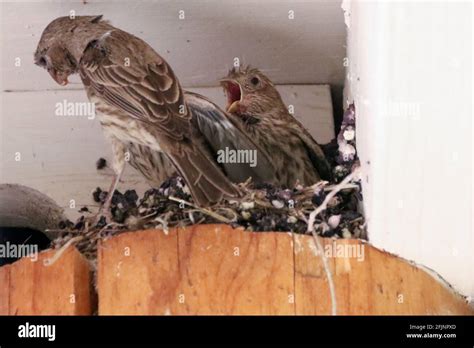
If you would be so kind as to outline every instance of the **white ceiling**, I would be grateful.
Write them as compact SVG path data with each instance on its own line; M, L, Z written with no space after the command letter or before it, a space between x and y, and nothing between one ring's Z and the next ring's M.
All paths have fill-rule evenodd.
M342 85L344 78L343 59L345 55L345 40L346 34L340 1L246 1L242 0L180 1L105 1L86 0L86 5L81 1L71 1L1 2L1 9L1 63L2 90L33 90L58 88L45 72L33 65L33 54L42 31L49 22L57 17L68 15L70 10L75 10L76 14L101 14L113 24L142 38L152 45L173 67L184 86L216 86L216 80L226 74L235 57L239 57L243 62L261 68L278 84L310 84L326 83ZM178 14L180 10L185 11L185 20L179 20ZM21 58L21 67L14 67L16 57ZM294 11L294 19L287 18L290 10ZM79 88L79 85L71 84L69 88Z

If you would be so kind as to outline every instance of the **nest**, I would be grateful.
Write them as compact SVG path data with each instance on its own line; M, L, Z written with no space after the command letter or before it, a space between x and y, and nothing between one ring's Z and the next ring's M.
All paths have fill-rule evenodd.
M92 218L87 206L80 209L84 214L75 222L61 221L57 232L58 236L53 242L53 247L63 250L72 243L89 259L95 260L98 241L124 232L148 229L160 229L166 232L171 228L202 224L224 223L236 227L243 227L246 231L262 232L260 231L289 232L305 234L317 234L324 237L347 238L366 238L364 218L359 208L362 199L360 185L357 178L353 175L358 167L358 160L355 150L355 140L353 136L355 127L355 111L353 105L346 111L340 134L336 140L322 147L333 167L334 183L322 181L308 187L297 185L292 189L279 188L269 184L255 185L250 180L239 185L243 195L237 199L226 199L216 205L206 208L201 208L195 205L184 180L178 176L174 176L163 182L159 188L146 191L142 197L138 197L135 190L118 191L114 192L110 211L112 219L108 222L106 217ZM108 193L97 187L93 194L94 201L103 204ZM101 158L100 167L106 166Z
M268 184L254 185L249 181L239 185L243 195L240 199L227 199L218 204L208 208L200 208L194 204L183 179L177 175L165 181L159 189L149 189L140 199L134 189L123 192L115 191L111 207L112 221L107 221L104 215L97 219L91 219L86 206L79 211L85 213L75 222L61 221L58 231L58 236L53 242L53 247L60 248L74 240L77 248L89 258L95 258L97 241L124 232L147 229L161 229L166 232L172 227L182 227L198 224L224 223L236 227L242 227L246 230L257 232L264 231L308 233L308 215L324 202L327 195L336 187L325 182L320 182L310 187L297 186L293 189L281 189ZM344 238L365 238L363 217L358 211L358 203L360 199L360 190L358 184L348 184L328 201L327 208L315 219L315 229L320 236ZM108 193L98 188L93 193L94 200L102 204Z

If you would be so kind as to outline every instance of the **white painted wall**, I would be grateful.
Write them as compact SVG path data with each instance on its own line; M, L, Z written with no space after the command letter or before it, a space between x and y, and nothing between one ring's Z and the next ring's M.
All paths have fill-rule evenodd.
M81 1L10 1L1 0L1 57L4 63L0 67L1 76L4 83L3 89L11 90L52 89L58 88L51 79L47 79L42 71L32 64L33 54L42 31L50 21L60 16L67 16L72 9L78 15L101 14L114 25L140 37L153 46L171 65L185 87L217 86L216 81L225 75L232 65L234 57L239 57L243 63L259 67L268 73L274 82L281 84L343 84L344 72L342 62L345 52L345 29L340 5L341 1L327 0L308 1L256 0L163 0L141 1L137 0L107 1L87 0L86 5ZM23 63L21 67L12 70L14 59L20 57ZM178 17L180 10L184 11L185 19L181 21ZM288 19L290 9L294 12L294 19ZM70 88L79 87L71 83Z
M435 270L463 294L474 296L474 260L473 213L472 80L472 4L467 2L444 2L344 1L348 27L348 55L350 59L346 87L346 102L355 101L357 116L357 143L364 173L363 189L371 243Z

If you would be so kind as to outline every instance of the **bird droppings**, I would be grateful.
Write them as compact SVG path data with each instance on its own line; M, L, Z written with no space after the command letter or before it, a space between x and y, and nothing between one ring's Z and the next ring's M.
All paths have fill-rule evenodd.
M353 141L355 137L355 132L354 127L349 125L344 129L343 134L344 139L348 141Z
M280 209L282 209L285 205L282 201L278 200L272 200L272 204L275 208Z
M255 206L254 202L242 202L241 205L241 209L244 210L249 210L254 208Z
M341 219L341 215L333 215L329 217L328 222L329 227L333 228L333 229L337 228L339 224Z
M327 144L321 146L333 170L333 179L336 183L342 181L345 177L351 173L354 168L360 164L357 154L356 143L356 112L354 104L352 104L345 110L340 131L337 137Z

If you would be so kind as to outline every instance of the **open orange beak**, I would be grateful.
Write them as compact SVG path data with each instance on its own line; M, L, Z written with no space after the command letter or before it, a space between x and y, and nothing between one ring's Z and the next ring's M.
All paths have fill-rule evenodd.
M59 72L56 70L52 68L48 69L48 71L55 82L62 86L66 86L68 83L68 76L67 74L63 72Z
M225 90L227 97L227 112L232 113L239 111L239 104L242 98L241 88L239 84L233 80L224 78L219 81Z

